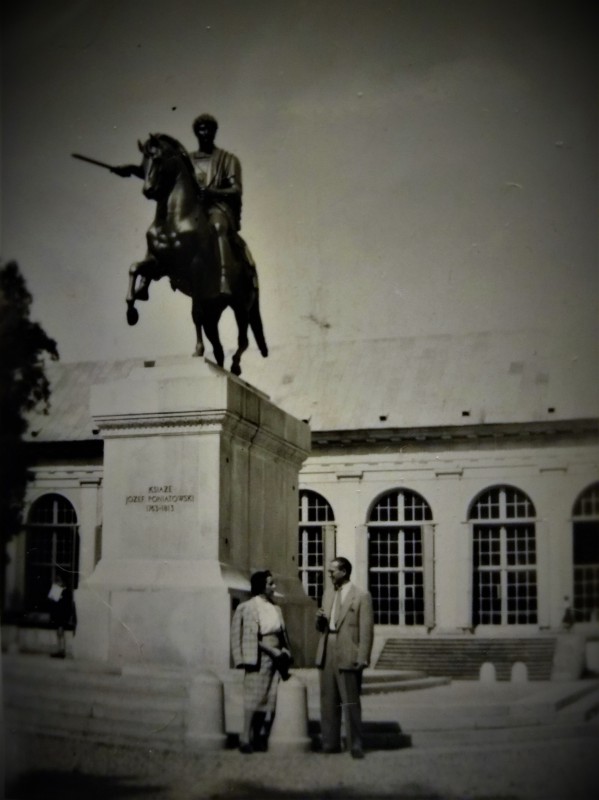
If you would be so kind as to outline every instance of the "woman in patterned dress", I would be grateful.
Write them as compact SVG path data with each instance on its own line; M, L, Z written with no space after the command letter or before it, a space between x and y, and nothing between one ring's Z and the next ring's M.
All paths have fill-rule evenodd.
M251 577L251 599L240 604L234 613L231 630L231 646L235 667L245 671L243 686L244 708L244 724L240 739L240 752L251 753L255 750L266 750L270 731L274 718L278 683L281 676L288 677L286 667L291 661L290 647L281 610L274 602L275 582L270 570L255 572Z

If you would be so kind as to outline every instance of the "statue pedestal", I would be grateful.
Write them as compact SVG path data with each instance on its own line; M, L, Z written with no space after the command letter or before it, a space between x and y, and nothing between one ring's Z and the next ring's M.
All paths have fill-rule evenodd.
M138 369L126 379L93 387L90 411L104 441L103 519L101 557L93 573L81 583L76 595L79 623L75 644L75 657L121 664L141 662L174 665L223 674L230 666L230 622L234 601L249 597L249 575L256 569L270 569L274 575L298 666L313 660L314 605L306 596L297 577L298 472L311 447L309 427L278 408L257 390L206 361L191 359Z

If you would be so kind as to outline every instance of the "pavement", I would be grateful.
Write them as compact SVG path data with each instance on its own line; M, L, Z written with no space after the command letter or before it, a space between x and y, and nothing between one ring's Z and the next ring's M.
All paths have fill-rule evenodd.
M485 684L471 681L454 681L449 685L408 692L397 691L363 697L364 718L367 723L396 721L411 738L411 746L398 749L370 749L363 760L353 760L349 754L327 755L316 752L272 752L244 755L234 749L197 753L158 752L148 748L129 748L49 737L28 738L26 742L7 742L7 772L14 774L7 787L6 800L45 800L59 796L63 800L127 800L142 796L157 800L389 800L597 800L599 796L599 681L562 683ZM13 759L21 746L27 746L28 770L15 774ZM307 675L309 716L318 713L314 681Z

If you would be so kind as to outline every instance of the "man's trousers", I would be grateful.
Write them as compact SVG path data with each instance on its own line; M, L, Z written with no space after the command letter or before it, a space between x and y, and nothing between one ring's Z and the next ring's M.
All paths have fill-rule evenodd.
M362 670L339 670L337 666L336 635L328 634L324 664L320 671L321 726L323 750L339 750L341 743L341 721L344 717L348 749L362 749L362 727L360 695L362 679Z

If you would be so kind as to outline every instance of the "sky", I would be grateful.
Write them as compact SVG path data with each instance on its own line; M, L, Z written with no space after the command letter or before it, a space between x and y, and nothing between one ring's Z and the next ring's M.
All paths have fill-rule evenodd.
M154 285L137 327L126 325L125 304L128 267L145 255L145 232L155 212L135 178L123 179L70 157L76 151L113 164L138 162L137 142L156 132L169 133L193 150L192 120L203 111L219 120L217 143L242 159L244 186L243 232L258 265L263 320L269 344L284 346L366 339L523 330L545 331L549 339L598 340L596 26L585 3L468 0L172 0L34 0L4 3L2 26L2 168L1 259L17 261L34 298L32 315L58 343L62 362L192 353L195 340L188 297L172 292L166 280ZM227 350L235 349L230 311L221 327Z

